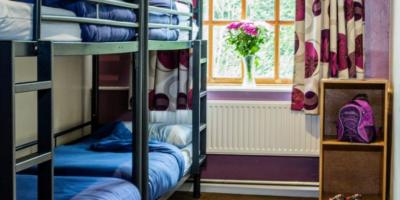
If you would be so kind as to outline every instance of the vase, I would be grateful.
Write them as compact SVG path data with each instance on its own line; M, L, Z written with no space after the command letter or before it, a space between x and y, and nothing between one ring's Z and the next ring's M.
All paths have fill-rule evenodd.
M253 55L249 55L251 56L247 56L243 57L244 69L244 75L243 86L255 86L255 79L254 77L255 73L255 65L254 67L255 60L255 56Z

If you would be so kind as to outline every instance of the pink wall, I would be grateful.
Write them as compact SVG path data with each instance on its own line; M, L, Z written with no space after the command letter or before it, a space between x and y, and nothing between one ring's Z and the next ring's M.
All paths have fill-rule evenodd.
M389 79L390 65L390 23L390 0L366 0L366 32L365 45L366 67L366 76L371 78L384 78Z

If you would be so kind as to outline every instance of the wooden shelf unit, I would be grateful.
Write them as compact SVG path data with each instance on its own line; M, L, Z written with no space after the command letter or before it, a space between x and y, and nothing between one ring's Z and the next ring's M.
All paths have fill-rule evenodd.
M387 80L349 80L327 79L321 81L320 112L320 128L321 134L320 145L320 200L327 200L337 194L351 195L357 193L363 194L363 199L370 200L386 200L387 182L388 130L388 112L389 100L388 96L389 84ZM339 109L358 94L367 94L370 103L374 111L375 125L379 129L376 140L368 144L346 142L336 141L336 125Z

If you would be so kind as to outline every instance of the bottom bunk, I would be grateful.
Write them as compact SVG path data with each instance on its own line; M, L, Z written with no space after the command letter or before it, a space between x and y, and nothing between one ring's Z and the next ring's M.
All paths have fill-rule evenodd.
M54 176L54 199L57 200L140 200L141 198L140 194L136 187L131 183L122 179L114 178L90 177L80 177L72 176L68 177ZM33 175L17 175L17 200L37 200L37 177Z
M111 125L104 127L94 134L89 137L72 144L59 146L55 149L54 164L54 174L60 176L80 176L103 177L115 177L124 179L128 181L132 180L132 133L123 122L116 122ZM152 200L160 198L176 188L180 181L190 173L190 168L192 161L192 145L188 144L180 149L174 145L158 141L153 140L149 142L149 198Z

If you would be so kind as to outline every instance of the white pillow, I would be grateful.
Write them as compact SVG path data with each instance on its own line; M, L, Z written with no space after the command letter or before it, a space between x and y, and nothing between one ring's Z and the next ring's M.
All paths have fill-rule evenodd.
M158 123L153 123L149 124L149 139L167 143L171 144L178 147L179 148L183 148L190 144L192 141L192 125L190 124L178 124ZM131 130L131 122L124 122L125 126L130 130Z

